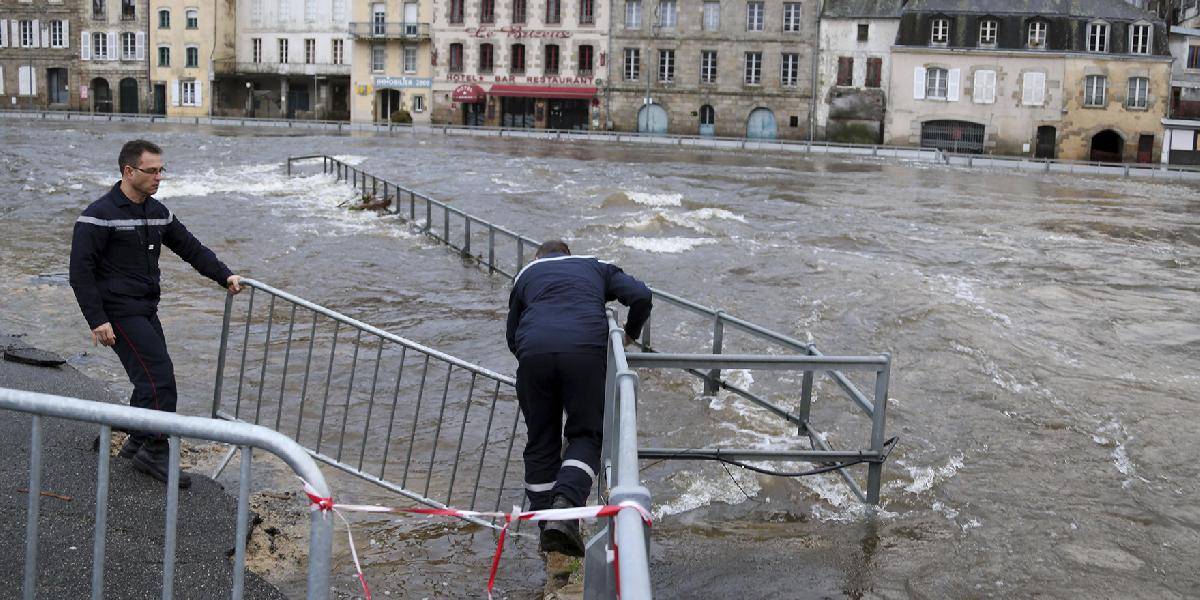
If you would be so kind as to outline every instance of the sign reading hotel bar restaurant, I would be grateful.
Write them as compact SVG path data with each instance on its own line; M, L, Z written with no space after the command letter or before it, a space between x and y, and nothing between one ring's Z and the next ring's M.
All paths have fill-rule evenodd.
M416 88L428 88L432 86L432 78L426 78L402 76L376 76L374 79L374 87L378 89L385 88L395 89Z
M456 73L447 75L448 81L456 83L519 83L561 85L572 85L591 86L595 85L595 78L590 76L530 76L518 77L514 75L496 75L489 77L477 75Z

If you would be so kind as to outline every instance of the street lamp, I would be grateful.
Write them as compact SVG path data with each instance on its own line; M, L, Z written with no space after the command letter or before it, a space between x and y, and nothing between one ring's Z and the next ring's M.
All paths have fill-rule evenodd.
M248 116L253 117L253 85L251 81L246 81L245 86L247 90L246 111L245 111Z

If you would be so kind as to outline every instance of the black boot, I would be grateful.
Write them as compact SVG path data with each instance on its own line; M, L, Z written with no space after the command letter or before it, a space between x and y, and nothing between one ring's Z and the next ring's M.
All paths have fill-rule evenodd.
M134 434L130 434L121 447L118 453L118 458L129 459L133 459L145 442L145 438L139 435Z
M554 552L571 556L580 557L584 556L585 547L577 519L567 521L546 521L540 536L539 550L543 552ZM573 504L563 496L556 496L551 508L554 509L573 508Z
M132 459L134 468L165 484L168 480L169 458L169 447L166 438L147 438ZM191 480L188 474L180 470L178 484L179 489L185 489L191 486Z

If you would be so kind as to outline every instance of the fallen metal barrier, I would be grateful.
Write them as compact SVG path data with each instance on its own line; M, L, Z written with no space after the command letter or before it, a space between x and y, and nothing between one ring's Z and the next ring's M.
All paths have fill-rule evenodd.
M240 473L232 589L231 597L236 600L243 598L246 549L249 523L249 504L252 448L262 449L276 455L323 497L332 496L322 473L304 449L288 438L267 428L66 397L0 388L0 410L32 414L23 594L25 600L35 599L38 568L38 522L40 510L42 463L42 418L47 417L100 424L94 542L92 560L91 599L103 598L110 460L111 435L113 428L160 432L169 436L169 473L167 486L162 598L174 598L174 571L176 560L180 437L229 443L242 451ZM307 596L308 600L325 600L329 594L332 515L325 511L312 511L308 555Z

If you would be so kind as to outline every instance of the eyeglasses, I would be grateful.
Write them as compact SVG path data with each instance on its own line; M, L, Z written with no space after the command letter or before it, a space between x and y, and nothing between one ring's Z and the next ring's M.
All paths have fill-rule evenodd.
M165 175L167 171L165 166L157 168L143 169L135 166L129 165L132 169L137 170L152 176L159 175Z

